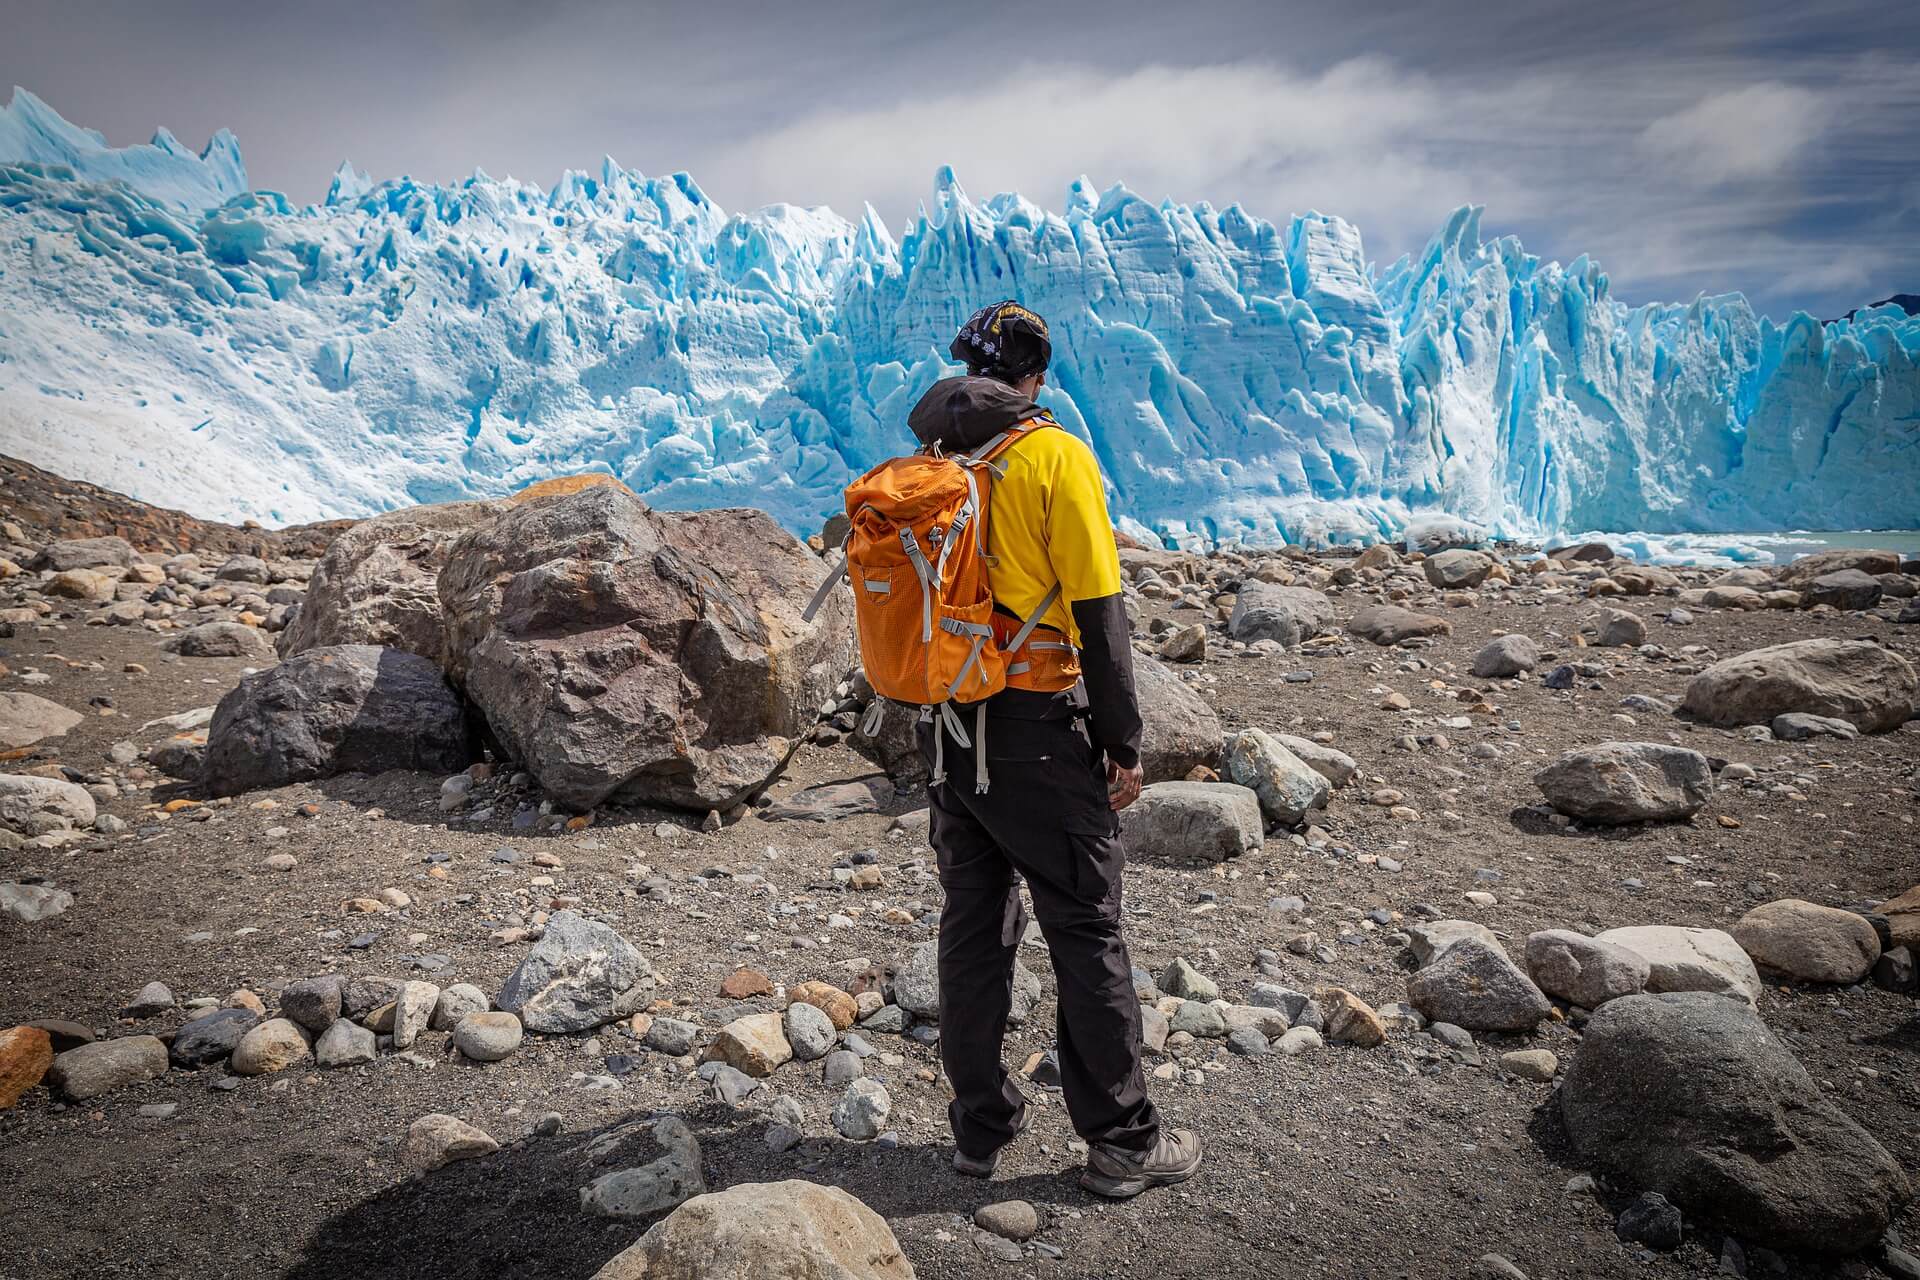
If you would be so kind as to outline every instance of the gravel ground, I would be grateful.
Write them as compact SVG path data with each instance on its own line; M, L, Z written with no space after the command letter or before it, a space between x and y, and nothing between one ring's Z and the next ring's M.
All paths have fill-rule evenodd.
M797 1176L844 1186L887 1218L922 1277L1298 1275L1381 1278L1467 1275L1480 1254L1502 1252L1531 1277L1714 1275L1718 1240L1694 1236L1674 1255L1650 1255L1613 1237L1618 1198L1566 1190L1581 1166L1568 1148L1550 1086L1504 1077L1492 1064L1509 1047L1576 1048L1574 1028L1552 1022L1530 1037L1486 1037L1477 1064L1398 1031L1383 1048L1246 1059L1202 1042L1205 1084L1149 1081L1167 1117L1204 1135L1209 1159L1192 1183L1112 1206L1077 1189L1080 1155L1057 1093L1030 1086L1041 1116L987 1185L951 1173L936 1051L882 1034L866 1067L891 1090L896 1147L842 1141L827 1118L836 1095L809 1066L789 1064L740 1110L712 1101L684 1064L639 1050L621 1033L535 1038L503 1064L467 1066L429 1032L409 1059L243 1080L226 1092L220 1068L167 1076L70 1108L38 1089L0 1119L0 1276L587 1277L645 1225L592 1220L577 1210L593 1135L655 1110L685 1115L701 1138L711 1187ZM1676 661L1570 646L1586 603L1531 606L1484 595L1480 607L1448 610L1455 634L1414 655L1354 641L1311 656L1217 657L1190 671L1227 726L1331 733L1363 772L1330 806L1326 849L1271 837L1263 851L1222 867L1185 866L1138 849L1126 873L1127 921L1135 962L1155 971L1179 954L1244 999L1259 948L1281 948L1287 986L1345 985L1376 1005L1405 998L1406 956L1363 916L1426 904L1485 923L1517 946L1533 929L1663 923L1725 927L1756 903L1786 896L1857 908L1920 880L1920 721L1875 739L1778 744L1617 708L1628 692L1678 699ZM284 788L159 819L147 806L196 793L154 775L106 807L136 831L55 850L0 853L0 880L39 873L76 895L72 910L32 926L0 916L0 1023L61 1016L118 1034L176 1027L181 1013L124 1025L117 1011L154 978L183 998L261 991L322 971L408 976L409 955L447 957L426 980L496 989L530 944L490 936L564 899L607 916L654 962L680 1015L715 1026L744 1007L716 995L725 974L744 963L789 984L901 961L931 931L884 921L885 907L937 908L929 855L874 814L821 825L747 818L709 835L683 814L603 812L586 831L546 836L512 829L505 782L482 784L497 816L479 823L439 811L439 777L397 773ZM72 623L0 641L1 689L26 689L78 709L104 695L114 709L6 769L58 763L129 781L105 756L115 741L153 742L145 721L215 701L245 670L242 661L168 658L151 632ZM1920 1022L1914 1001L1878 989L1770 989L1760 1012L1857 1119L1919 1177ZM1725 786L1693 823L1571 834L1543 821L1531 774L1566 747L1619 738L1674 741L1756 768L1755 783ZM1870 614L1704 613L1685 630L1659 621L1660 600L1632 599L1656 645L1705 647L1688 662L1806 635L1871 636L1914 656L1920 635ZM1525 631L1551 652L1608 667L1567 692L1466 677L1473 652L1501 630ZM410 1178L397 1155L408 1122L434 1110L460 1115L502 1141L499 1154ZM982 1203L1019 1196L1040 1205L1048 1224L1017 1261L991 1257L967 1221ZM782 792L871 770L844 745L803 750ZM1049 996L1006 1045L1015 1068L1048 1044L1053 1002L1043 949L1026 951ZM766 1107L779 1095L802 1102L809 1139L784 1155L765 1148ZM832 866L860 849L877 850L885 884L869 894L835 888ZM341 903L393 887L412 898L406 910L347 916ZM1461 686L1484 691L1499 710L1452 729ZM1302 926L1334 946L1331 963L1283 953ZM611 1091L585 1084L626 1051L639 1062ZM1791 1275L1859 1275L1864 1265L1792 1261ZM1417 820L1368 803L1377 787L1402 790ZM1306 922L1268 909L1275 895L1304 897ZM564 1117L559 1137L528 1136L544 1112ZM1379 708L1389 689L1407 696L1411 712ZM288 873L262 866L278 851L298 860ZM650 875L672 882L663 897L639 887ZM1481 741L1503 746L1499 759L1468 754ZM1470 889L1491 889L1497 905L1470 905ZM166 1119L141 1116L152 1103L178 1104ZM1337 595L1343 619L1365 598Z

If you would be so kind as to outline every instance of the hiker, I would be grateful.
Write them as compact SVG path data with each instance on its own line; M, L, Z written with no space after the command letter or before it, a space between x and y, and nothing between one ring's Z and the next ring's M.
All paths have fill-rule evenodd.
M1141 727L1116 545L1094 453L1035 404L1052 353L1045 320L1011 301L980 309L963 327L949 349L970 371L931 386L908 421L920 442L951 455L981 449L1003 433L1026 426L992 460L985 560L995 641L1010 649L1004 689L958 715L923 717L919 742L937 778L929 787L931 838L945 895L938 946L942 1058L956 1096L949 1108L959 1172L989 1178L1003 1149L1030 1125L1032 1111L1001 1061L1015 959L1026 925L1018 885L1024 877L1057 974L1059 1073L1070 1118L1090 1149L1082 1186L1117 1199L1191 1178L1201 1160L1201 1144L1192 1130L1167 1130L1146 1092L1141 1063L1141 1015L1121 926L1122 849L1116 815L1142 791ZM970 752L959 725L974 725Z

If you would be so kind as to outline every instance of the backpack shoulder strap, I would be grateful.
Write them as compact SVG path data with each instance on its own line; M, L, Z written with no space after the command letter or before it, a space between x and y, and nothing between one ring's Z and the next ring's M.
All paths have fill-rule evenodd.
M978 448L963 456L967 463L991 462L1026 435L1041 428L1061 426L1049 411L1043 409L1033 417L1023 421L995 435Z

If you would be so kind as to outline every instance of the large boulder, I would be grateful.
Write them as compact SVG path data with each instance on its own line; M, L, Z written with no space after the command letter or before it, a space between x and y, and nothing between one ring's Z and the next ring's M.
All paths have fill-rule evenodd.
M81 723L85 718L79 713L59 704L33 694L9 691L0 693L0 750L9 750L26 746L46 738L62 736Z
M316 564L303 602L276 642L283 656L322 646L373 645L403 650L439 663L443 657L444 631L436 580L455 541L466 532L493 519L505 504L488 501L468 501L405 508L362 521L339 535Z
M1895 730L1911 716L1920 697L1920 677L1905 658L1870 641L1816 638L1769 646L1719 661L1690 680L1681 709L1705 721L1722 725L1766 724L1782 713L1799 712L1847 720L1865 733Z
M1802 605L1811 607L1824 604L1837 609L1853 611L1871 609L1880 602L1884 590L1878 578L1857 569L1842 569L1816 577L1802 588Z
M1371 605L1358 610L1348 624L1348 631L1381 646L1393 646L1409 639L1452 634L1451 624L1444 618L1415 612L1396 605Z
M1512 633L1492 639L1475 654L1470 673L1478 678L1502 678L1515 676L1533 670L1540 661L1539 649L1531 638L1523 634Z
M595 1273L593 1280L706 1280L724 1276L731 1280L913 1280L915 1273L884 1219L842 1189L800 1180L771 1183L744 1183L689 1199Z
M400 650L358 644L308 650L242 680L220 700L209 728L204 775L208 790L219 796L350 772L373 773L391 769L414 769L443 775L463 769L477 757L476 737L463 703L432 661Z
M1780 585L1794 589L1804 589L1819 578L1836 572L1855 571L1870 575L1899 572L1900 560L1897 553L1885 550L1850 548L1837 548L1796 558L1777 575ZM1744 585L1756 586L1761 584L1749 582Z
M517 1015L526 1029L538 1033L569 1033L589 1030L638 1011L650 1003L657 979L646 958L610 925L588 920L572 909L562 909L549 918L541 940L509 975L496 1002L501 1009Z
M1555 929L1535 932L1527 938L1525 953L1527 968L1534 982L1545 992L1587 1009L1597 1008L1608 1001L1643 991L1651 975L1651 964L1645 956L1621 946L1569 930Z
M1841 984L1857 983L1868 975L1882 952L1879 939L1871 923L1862 915L1797 899L1783 899L1750 909L1729 932L1760 968L1800 981Z
M130 567L134 562L136 551L125 539L113 536L56 541L47 545L25 566L32 570L47 570L57 573L80 569L94 569L111 566Z
M96 817L96 802L85 788L64 780L17 774L0 774L0 828L31 837L57 830L91 827Z
M1549 1014L1551 1007L1545 996L1500 946L1469 938L1453 943L1408 979L1409 1002L1431 1021L1451 1023L1471 1031L1529 1031Z
M439 576L439 595L446 621L446 662L508 752L534 774L555 802L583 811L609 800L661 803L702 810L730 808L763 787L854 660L850 599L837 590L811 624L799 616L828 569L805 547L758 510L655 513L622 487L598 486L513 506L496 519L461 536Z
M1229 781L1254 790L1264 815L1280 825L1292 826L1301 822L1311 810L1324 807L1331 793L1331 783L1265 731L1252 728L1239 732L1228 742L1222 773Z
M1585 821L1607 824L1683 819L1703 808L1713 792L1713 777L1708 759L1699 752L1658 743L1610 742L1569 752L1535 775L1534 782L1557 811Z
M1120 813L1121 833L1131 856L1222 861L1259 849L1263 841L1263 823L1257 795L1246 787L1229 783L1169 781L1146 786L1137 801Z
M207 622L191 628L163 642L163 648L185 657L270 659L276 656L274 645L267 633L259 629L236 622Z
M1752 1004L1758 998L1762 986L1753 962L1732 936L1720 930L1673 926L1650 925L1622 927L1602 932L1596 940L1636 953L1648 962L1647 990L1655 993L1700 991L1735 996Z
M1238 594L1228 625L1231 637L1246 642L1269 639L1291 649L1308 639L1332 630L1336 614L1331 601L1323 594L1310 588L1278 585L1256 580L1245 583Z
M1774 1248L1846 1253L1868 1246L1888 1227L1893 1209L1912 1194L1908 1177L1889 1153L1840 1109L1748 1005L1706 992L1632 996L1606 1003L1590 1020L1560 1089L1561 1110L1574 1145L1593 1168L1633 1188L1660 1193L1704 1224Z
M1494 565L1493 559L1484 553L1465 549L1455 549L1440 552L1427 558L1422 568L1431 586L1444 590L1468 589L1480 586L1490 574Z
M1146 783L1183 779L1196 767L1212 768L1219 763L1224 735L1220 720L1212 708L1171 669L1153 658L1136 655L1134 659L1137 691L1143 722L1140 762Z

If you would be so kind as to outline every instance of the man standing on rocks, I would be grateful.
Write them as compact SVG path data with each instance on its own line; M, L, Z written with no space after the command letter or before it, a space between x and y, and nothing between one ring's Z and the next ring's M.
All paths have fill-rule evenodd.
M946 743L944 781L929 786L931 837L945 894L938 948L943 1063L956 1095L950 1107L958 1171L990 1177L1004 1148L1029 1126L1032 1112L1001 1061L1017 949L1025 931L1018 879L1026 878L1058 984L1058 1056L1065 1101L1076 1129L1091 1146L1082 1186L1117 1199L1191 1178L1201 1161L1201 1144L1192 1130L1165 1130L1146 1092L1141 1064L1141 1016L1121 927L1122 852L1116 814L1139 797L1141 729L1117 551L1096 458L1086 444L1057 426L1035 402L1052 353L1045 320L1011 301L976 312L950 346L970 373L935 383L911 412L909 423L919 441L955 454L975 450L1008 428L1036 424L998 457L986 536L996 622L1015 628L1059 588L1034 638L1066 659L1024 664L986 704L989 789L976 789L974 753ZM921 750L932 763L941 720L920 726Z

